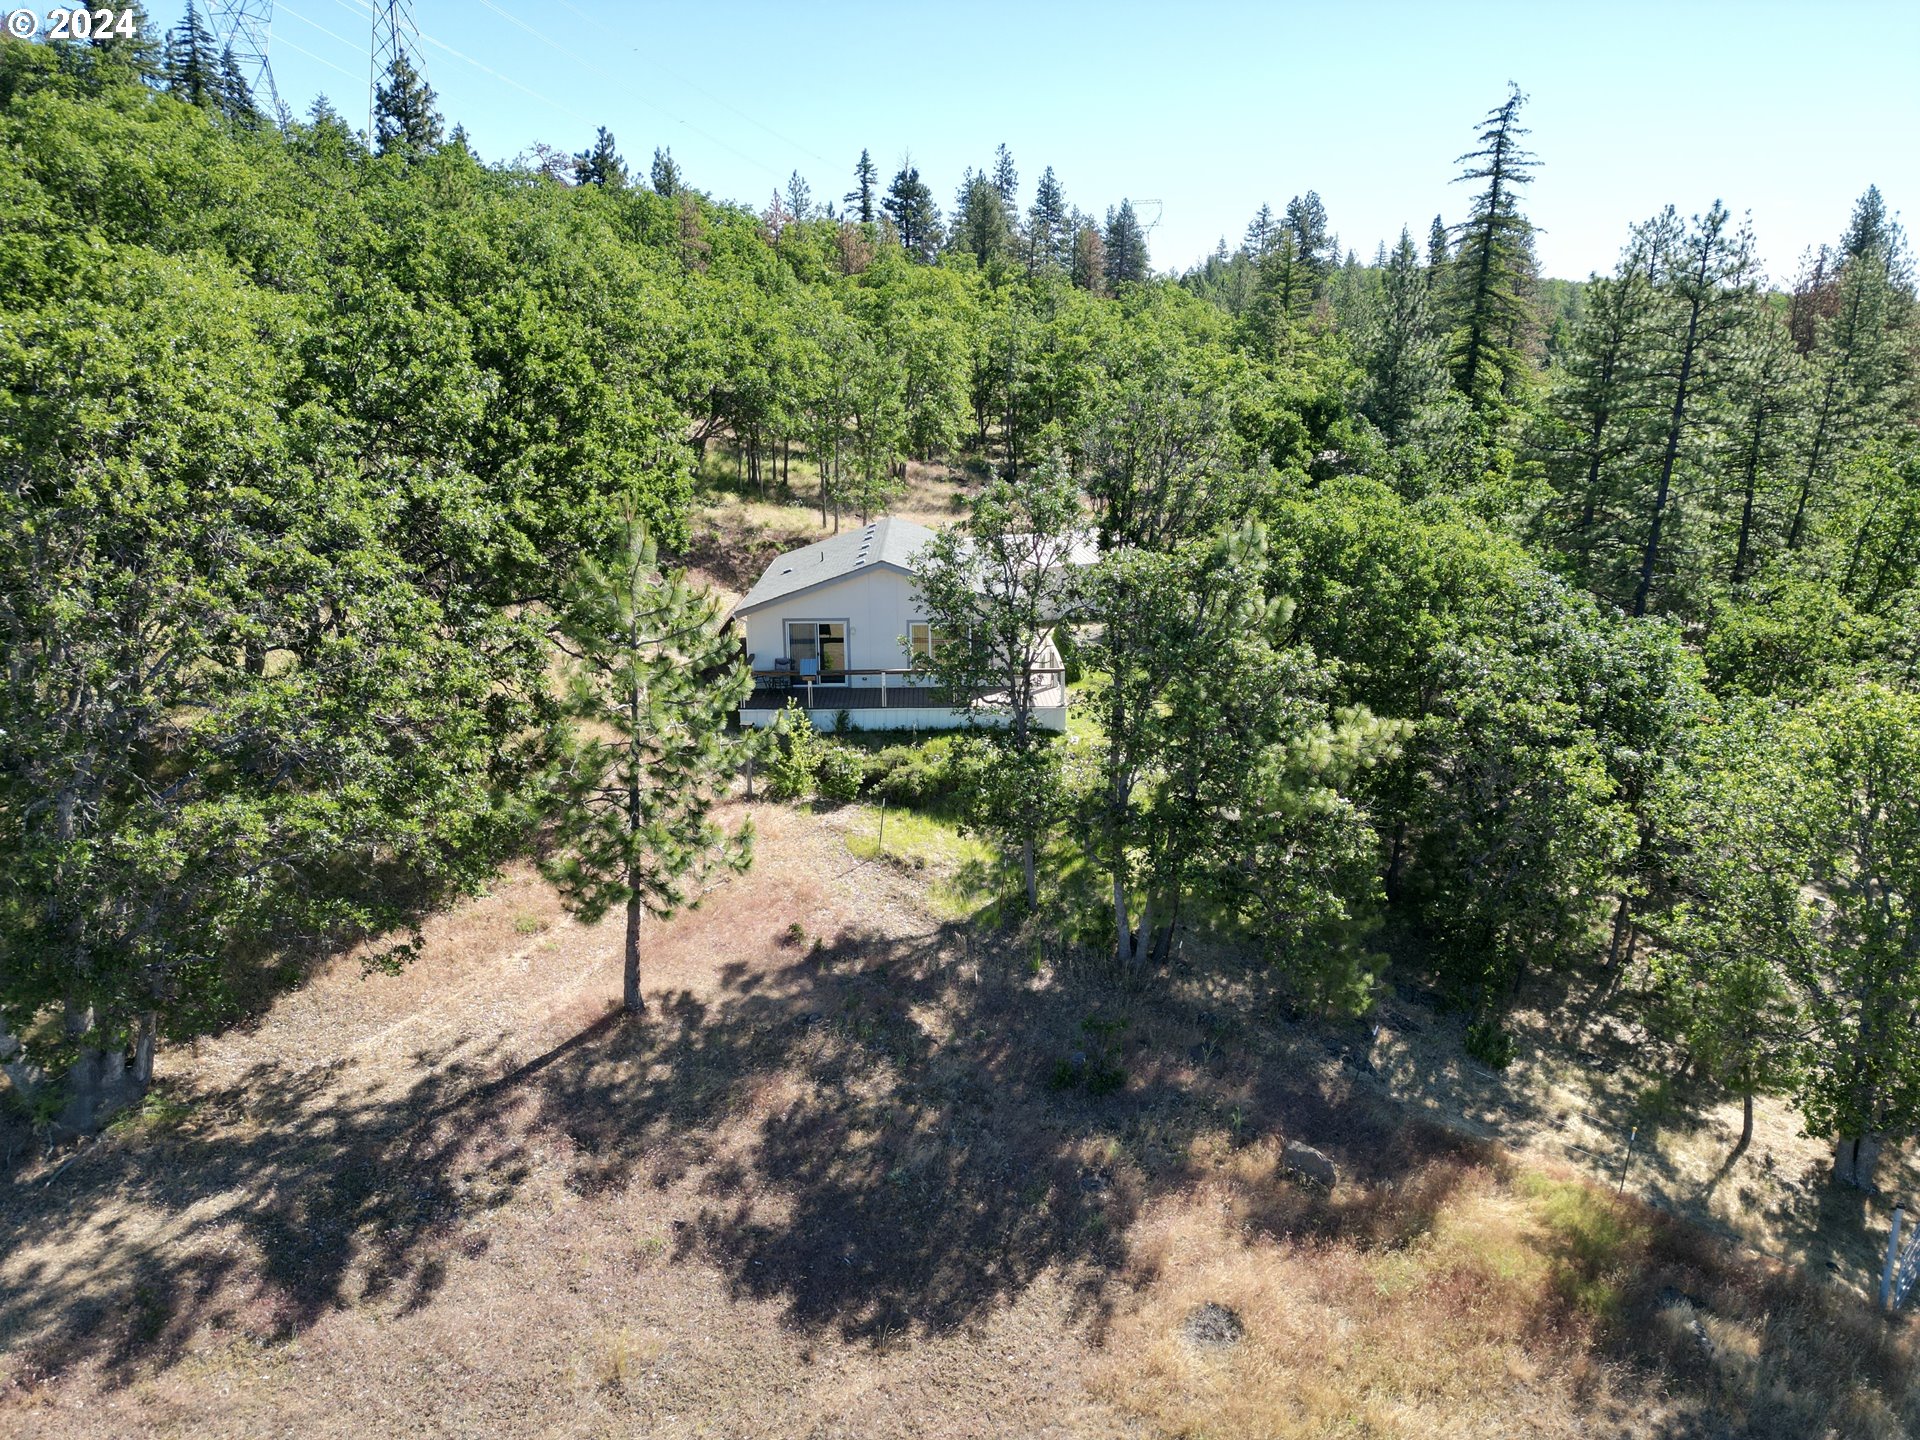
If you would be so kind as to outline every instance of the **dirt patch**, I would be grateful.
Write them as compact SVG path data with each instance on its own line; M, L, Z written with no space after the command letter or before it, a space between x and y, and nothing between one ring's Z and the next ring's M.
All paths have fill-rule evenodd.
M1130 995L1098 969L938 917L924 874L851 856L844 831L860 814L757 805L758 863L644 941L645 1022L617 1017L619 924L576 926L531 872L430 925L423 958L401 976L365 978L346 955L246 1031L163 1057L164 1101L54 1173L28 1168L0 1193L0 1434L243 1436L278 1434L873 1436L1310 1435L1336 1425L1391 1436L1530 1435L1897 1435L1913 1427L1912 1340L1841 1292L1782 1265L1741 1258L1695 1228L1427 1117L1433 1107L1358 1068L1351 1042L1288 1020L1261 973L1210 965ZM1092 1028L1109 1040L1113 1086L1054 1083ZM1340 1168L1332 1189L1289 1177L1288 1142L1321 1148Z

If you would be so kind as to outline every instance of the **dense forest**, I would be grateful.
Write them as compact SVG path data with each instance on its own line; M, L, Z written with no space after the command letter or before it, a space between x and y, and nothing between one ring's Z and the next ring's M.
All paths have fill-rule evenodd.
M1835 1147L1842 1178L1870 1182L1876 1146L1920 1124L1920 336L1905 238L1874 190L1794 276L1764 276L1738 214L1707 193L1623 227L1616 270L1574 286L1535 274L1523 95L1514 90L1464 136L1459 215L1420 218L1363 264L1311 191L1254 217L1242 240L1179 278L1156 273L1133 205L1081 211L1049 168L1028 191L1004 146L944 206L911 163L887 181L864 152L829 205L798 175L762 209L712 198L661 149L643 179L604 129L580 150L485 164L402 60L385 80L371 137L320 101L306 120L263 116L193 16L166 38L0 48L0 851L0 1054L17 1080L66 1075L67 1120L81 1126L124 1075L144 1084L156 1045L229 1025L318 953L393 935L488 876L549 819L569 701L552 686L555 607L643 525L669 558L687 546L696 474L727 456L751 492L808 500L826 517L884 512L909 458L950 461L982 478L942 604L966 611L965 565L1021 536L1091 525L1102 557L1076 586L1068 641L1096 741L1076 752L1013 727L974 740L1004 762L972 771L976 822L1028 856L1068 837L1101 882L1077 895L1028 890L1055 922L1148 980L1196 919L1260 945L1309 1008L1363 1013L1392 954L1469 1014L1472 1053L1503 1065L1515 1043L1503 1017L1523 984L1579 964L1602 976L1587 1005L1635 973L1698 1076L1737 1096L1784 1093Z

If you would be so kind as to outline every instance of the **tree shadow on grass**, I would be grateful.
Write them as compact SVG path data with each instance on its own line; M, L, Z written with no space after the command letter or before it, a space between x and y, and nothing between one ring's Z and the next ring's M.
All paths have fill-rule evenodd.
M460 1266L487 1263L484 1214L510 1202L543 1167L583 1197L650 1188L672 1195L675 1260L714 1268L735 1297L780 1304L790 1325L867 1344L950 1332L978 1321L1044 1279L1064 1289L1074 1318L1098 1338L1122 1292L1149 1279L1126 1237L1150 1204L1189 1190L1209 1163L1200 1150L1302 1139L1328 1150L1359 1185L1319 1191L1273 1175L1244 1210L1249 1234L1406 1246L1427 1230L1465 1175L1501 1162L1492 1147L1447 1132L1257 1042L1221 1009L1252 1016L1271 1003L1254 972L1217 985L1174 985L1131 999L1091 975L1033 976L1026 947L951 925L904 937L855 930L808 950L768 937L774 962L726 966L716 993L662 995L644 1022L607 1015L530 1060L472 1041L418 1057L419 1075L405 1090L372 1091L352 1061L303 1070L263 1063L225 1087L182 1088L179 1119L100 1144L53 1182L0 1188L10 1256L0 1260L0 1344L16 1386L91 1364L111 1386L177 1363L208 1330L284 1341L342 1308L374 1306L398 1320L426 1308ZM1096 1034L1113 1034L1126 1083L1108 1092L1082 1082L1070 1058Z

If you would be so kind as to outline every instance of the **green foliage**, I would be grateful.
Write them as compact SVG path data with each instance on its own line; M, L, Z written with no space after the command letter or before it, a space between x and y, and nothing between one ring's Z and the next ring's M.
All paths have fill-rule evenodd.
M814 793L818 776L828 744L815 730L807 712L790 699L788 705L776 719L762 769L769 795L778 800L792 800L804 798Z
M642 912L664 920L699 897L687 888L716 865L744 869L751 855L751 822L727 836L709 815L745 756L743 743L727 735L727 719L752 690L751 674L731 638L721 632L716 601L662 566L642 522L629 519L618 556L604 566L592 556L582 561L556 615L556 641L569 663L565 718L553 780L553 845L541 868L574 914L590 925L619 905L628 913L626 1008L638 1011L638 927Z
M864 776L864 768L858 752L841 745L826 745L821 750L814 775L814 783L819 795L824 799L838 803L850 802L860 797Z
M921 809L953 809L967 780L966 769L960 757L958 737L945 736L911 745L893 745L866 757L863 786L874 798Z
M0 45L0 280L13 303L0 330L0 843L0 1024L45 1064L217 1027L258 1004L314 950L409 928L524 842L545 775L560 806L555 864L576 906L671 913L712 858L711 803L741 753L721 724L740 681L703 601L630 540L638 520L670 555L687 544L691 474L717 440L763 499L807 489L824 525L894 504L908 458L960 461L987 483L922 567L938 676L997 724L913 747L826 741L791 712L764 742L770 792L916 806L1030 861L1029 895L1145 972L1197 924L1256 943L1306 1006L1344 1014L1371 1001L1383 917L1473 1015L1472 1052L1505 1059L1504 1010L1517 985L1605 948L1651 955L1664 1023L1733 1092L1791 1094L1826 1132L1900 1131L1915 1122L1899 955L1911 695L1920 676L1920 533L1913 274L1904 236L1874 189L1784 295L1767 291L1725 206L1636 226L1613 276L1535 284L1517 92L1489 116L1464 167L1475 191L1461 224L1344 261L1313 191L1271 209L1177 284L1156 279L1131 205L1086 214L1046 169L1023 217L1010 154L963 182L949 230L911 162L887 189L863 150L844 224L821 217L796 173L770 219L699 194L664 149L638 186L604 129L581 154L484 167L403 62L383 78L371 142L322 103L300 124L260 117L194 5L168 44ZM1082 695L1064 742L1036 732L1025 681L1055 648ZM554 693L548 617L575 657L565 698ZM1100 546L1090 572L1063 563L1080 535ZM1859 993L1896 1022L1863 1029Z
M1495 1070L1507 1070L1515 1057L1515 1040L1498 1017L1484 1017L1469 1023L1464 1038L1464 1048L1469 1055Z
M1869 683L1814 698L1794 712L1757 704L1736 709L1704 741L1698 765L1674 777L1664 799L1677 812L1672 827L1690 840L1680 859L1680 893L1662 937L1671 952L1660 968L1674 1007L1676 1028L1736 1094L1790 1088L1813 1133L1844 1138L1907 1132L1920 1120L1920 968L1912 963L1920 940L1920 697Z

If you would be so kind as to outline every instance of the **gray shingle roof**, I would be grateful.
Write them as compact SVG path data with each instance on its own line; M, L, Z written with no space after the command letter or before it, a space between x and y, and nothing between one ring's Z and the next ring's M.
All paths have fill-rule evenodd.
M911 575L913 554L935 537L932 529L895 517L884 517L857 530L851 530L782 555L773 560L753 587L732 610L736 615L798 592L878 566L887 566Z

